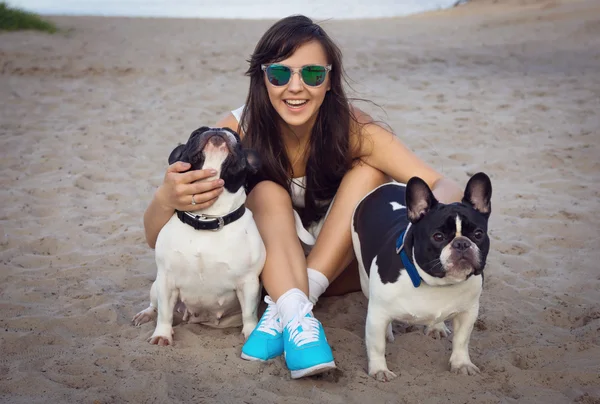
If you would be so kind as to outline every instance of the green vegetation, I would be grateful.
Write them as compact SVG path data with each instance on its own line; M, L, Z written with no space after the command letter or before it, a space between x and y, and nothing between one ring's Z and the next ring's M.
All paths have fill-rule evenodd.
M57 32L57 27L52 23L43 19L39 16L37 14L10 7L4 2L0 2L0 31L32 30L37 30L52 33Z

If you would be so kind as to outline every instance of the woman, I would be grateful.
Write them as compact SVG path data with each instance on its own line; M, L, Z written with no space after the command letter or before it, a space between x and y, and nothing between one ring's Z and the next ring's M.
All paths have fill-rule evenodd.
M276 22L260 39L251 58L247 74L250 78L250 87L245 106L229 114L215 125L238 130L245 146L258 151L262 164L259 179L248 186L247 206L252 212L268 253L261 279L268 294L265 299L268 305L257 326L242 348L242 358L252 360L267 360L285 353L285 360L293 378L308 376L334 368L335 363L321 324L312 314L312 307L333 281L343 274L330 289L331 294L360 290L350 231L351 216L358 201L371 190L392 179L405 184L411 176L419 176L429 184L438 200L449 203L460 200L462 190L452 181L445 178L406 148L395 135L375 123L367 116L348 102L343 86L342 56L339 49L322 28L305 16L292 16ZM148 245L153 247L160 230L176 210L190 210L210 206L222 190L222 180L193 183L212 175L204 170L183 173L190 165L178 162L170 166L143 218Z

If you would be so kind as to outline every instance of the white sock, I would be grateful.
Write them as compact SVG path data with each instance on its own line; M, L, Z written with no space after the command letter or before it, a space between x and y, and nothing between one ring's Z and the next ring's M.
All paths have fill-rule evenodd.
M300 289L294 288L284 293L276 302L276 306L282 321L283 326L286 326L294 317L298 315L300 308L303 304L309 303L307 296Z
M313 304L317 303L318 299L325 291L329 285L329 282L326 276L320 272L316 270L311 268L307 268L309 285L309 299Z

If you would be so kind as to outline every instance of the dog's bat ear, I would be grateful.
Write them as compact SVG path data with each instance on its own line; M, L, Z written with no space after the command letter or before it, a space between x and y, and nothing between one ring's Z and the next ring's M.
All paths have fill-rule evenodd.
M245 149L244 152L246 158L247 164L246 166L248 173L252 174L256 174L259 170L261 166L261 161L258 154L255 150L251 149Z
M203 133L210 129L208 126L204 126L195 130L191 133L189 137L188 142L195 136Z
M439 203L434 196L427 183L418 177L412 177L408 182L406 188L406 199L407 215L409 220L413 224L417 222L434 207Z
M168 161L169 165L170 165L178 161L189 162L183 155L183 151L184 151L186 145L182 144L180 144L174 149L173 150L169 156Z
M484 172L479 172L470 178L466 186L462 202L471 206L476 210L484 215L484 216L489 217L491 213L491 205L492 187L490 178Z
M223 127L222 129L229 132L234 135L239 144L241 141L241 139L238 133L234 130L228 127Z

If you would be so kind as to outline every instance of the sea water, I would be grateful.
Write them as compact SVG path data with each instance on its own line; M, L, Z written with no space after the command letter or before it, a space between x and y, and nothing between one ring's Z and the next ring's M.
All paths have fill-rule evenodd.
M374 18L402 16L426 11L452 7L458 0L332 0L328 1L316 0L166 0L7 0L9 6L18 7L41 14L56 15L86 15L148 17L183 17L261 19L276 19L295 14L303 14L317 20L330 19L351 19Z

